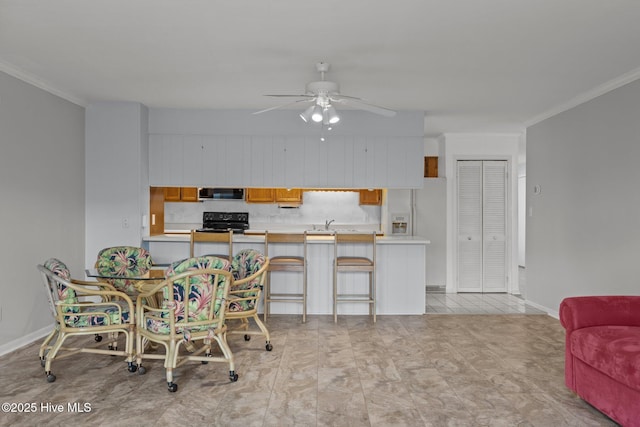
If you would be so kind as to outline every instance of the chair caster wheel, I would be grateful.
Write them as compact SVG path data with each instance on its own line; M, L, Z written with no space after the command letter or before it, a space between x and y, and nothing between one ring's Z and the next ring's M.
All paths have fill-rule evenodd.
M138 366L137 371L138 369L138 374L141 375L147 374L146 373L146 368L143 366Z
M266 348L267 351L272 351L273 347L271 343L267 343L265 348Z
M101 337L103 336L99 335L96 334L94 338L96 342L101 342L103 338Z
M201 361L201 364L204 365L208 364L210 362L206 361ZM211 353L207 353L206 356L207 357L211 358L212 357Z
M244 336L244 340L247 341L249 341L251 339L250 335L245 334Z
M132 373L137 371L138 368L137 365L131 362L129 362L128 365L128 371Z
M176 392L178 389L178 385L174 383L170 382L172 383L168 383L168 391L171 392Z
M48 375L47 373L47 378L46 378L48 383L52 383L55 382L56 378L56 376L50 373Z
M236 382L238 379L238 374L234 371L230 371L229 376L231 382Z

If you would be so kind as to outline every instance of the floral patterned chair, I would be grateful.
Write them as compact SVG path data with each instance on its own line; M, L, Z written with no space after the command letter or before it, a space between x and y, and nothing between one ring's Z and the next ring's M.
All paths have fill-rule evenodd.
M273 347L270 342L270 333L258 316L257 309L269 264L268 258L259 251L252 249L245 249L238 252L233 258L231 264L231 271L234 277L229 294L228 310L226 317L229 324L228 334L243 334L246 341L250 340L251 335L264 335L266 340L266 350L271 351ZM260 330L249 330L249 318L253 318Z
M152 259L148 251L143 248L128 246L117 246L103 249L98 253L95 268L100 271L106 270L126 277L127 275L136 276L140 276L150 269L152 265ZM119 279L100 279L114 286L116 289L124 292L131 297L136 298L139 292L135 287L137 281L125 278Z
M143 375L147 370L142 364L143 359L163 359L169 392L176 392L179 386L173 382L173 370L187 361L199 361L203 363L213 361L229 363L229 379L237 382L238 376L235 372L233 355L227 344L225 335L226 331L225 318L229 288L232 278L229 268L229 261L211 256L201 256L174 262L166 271L164 281L143 293L139 293L136 304L137 317L137 330L136 335L138 372ZM164 345L165 354L145 353L145 340ZM161 291L163 296L159 309L152 307L144 303L144 299L154 295ZM222 352L222 356L213 357L211 351L212 341L216 341ZM203 343L197 350L194 345L199 342ZM181 352L181 345L187 350Z
M133 362L134 353L133 348L135 328L133 301L124 293L116 290L110 284L98 282L89 282L72 279L67 266L58 259L52 258L36 268L41 272L55 322L53 331L46 337L40 348L39 355L48 382L54 382L56 377L51 370L51 364L57 358L62 358L61 351L68 351L64 356L79 352L83 352L125 356L130 372L136 372L136 366ZM95 335L104 333L109 334L108 349L92 347L62 347L65 341L69 336L84 335ZM120 333L125 335L125 350L117 350L117 340ZM100 302L95 302L95 297L99 297Z

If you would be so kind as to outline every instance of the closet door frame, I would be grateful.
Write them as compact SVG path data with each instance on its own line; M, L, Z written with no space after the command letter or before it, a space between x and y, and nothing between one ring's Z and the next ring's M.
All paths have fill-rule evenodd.
M458 236L457 232L458 228L458 194L457 165L458 161L506 161L506 166L507 176L505 180L506 203L505 246L506 255L505 259L506 281L506 293L512 293L514 281L512 277L512 259L513 229L512 227L514 208L512 197L512 162L510 156L455 156L453 161L456 171L452 174L455 178L453 183L454 193L451 200L453 211L449 217L452 222L453 238L453 244L450 253L454 256L451 261L453 268L453 292L458 294L458 246L457 242Z

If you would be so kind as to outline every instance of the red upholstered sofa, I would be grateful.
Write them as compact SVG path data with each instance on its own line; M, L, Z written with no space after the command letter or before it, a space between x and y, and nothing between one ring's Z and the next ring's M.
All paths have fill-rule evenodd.
M626 427L640 426L640 296L590 296L566 298L562 301L559 312L561 324L566 330L565 369L565 380L567 387L575 392L579 396L615 421Z

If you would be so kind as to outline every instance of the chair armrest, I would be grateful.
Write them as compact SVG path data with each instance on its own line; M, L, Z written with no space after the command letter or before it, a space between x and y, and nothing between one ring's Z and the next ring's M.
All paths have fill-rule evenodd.
M268 258L260 269L251 275L240 279L235 279L231 281L230 288L230 293L234 291L248 290L243 288L245 284L253 281L257 282L251 287L254 288L258 287L262 289L266 275L266 272L269 265Z
M94 287L98 290L114 291L118 291L114 286L107 282L97 281L88 281L76 279L71 279L70 282L77 285L88 286Z
M559 315L561 324L566 330L568 334L574 330L587 327L606 325L631 326L640 326L640 296L591 296L573 297L565 298L560 305Z

